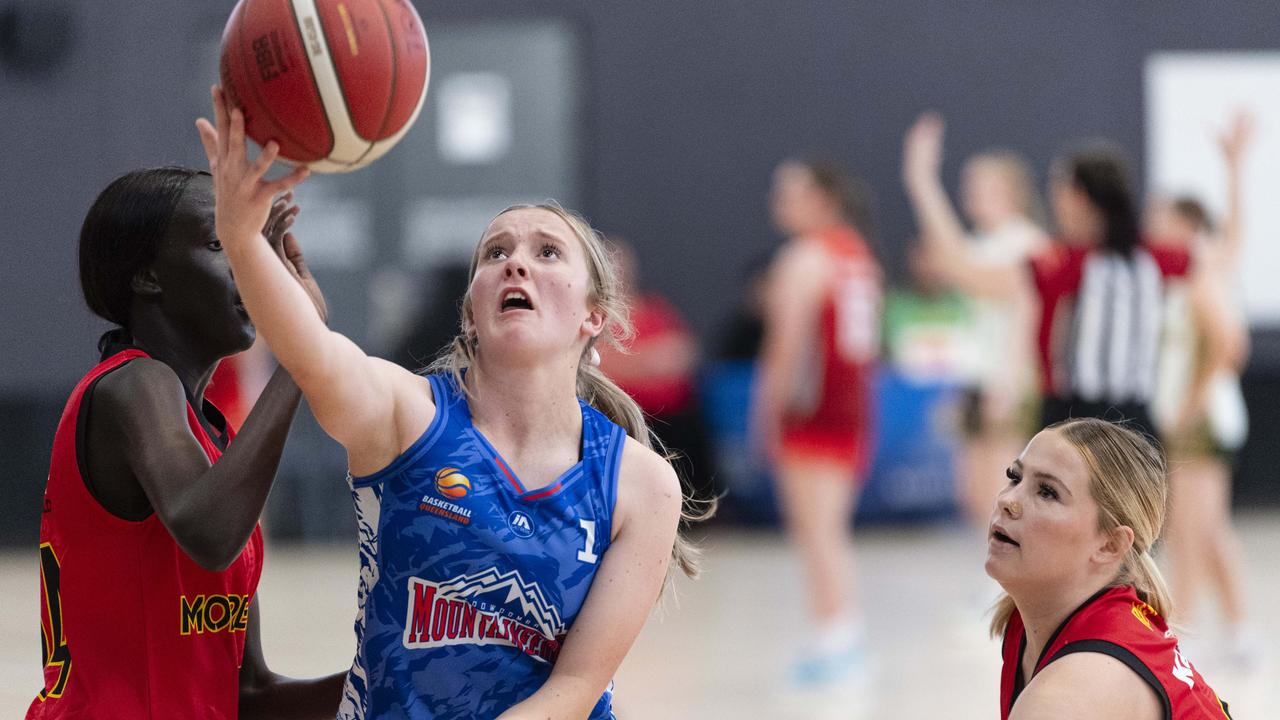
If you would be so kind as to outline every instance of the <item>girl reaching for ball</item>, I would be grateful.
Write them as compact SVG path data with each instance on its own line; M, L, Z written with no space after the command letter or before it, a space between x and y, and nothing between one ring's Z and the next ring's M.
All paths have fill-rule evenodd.
M490 222L473 257L470 283L462 304L461 334L425 377L367 355L349 339L327 329L258 232L271 203L263 175L276 153L271 143L255 163L246 158L242 116L214 89L215 124L197 121L217 188L217 227L250 314L275 354L297 380L322 427L346 448L359 525L361 564L356 657L346 682L339 717L516 718L611 718L611 679L661 593L670 560L693 575L694 555L676 532L683 513L680 483L669 462L649 447L648 432L637 406L590 363L595 343L626 326L613 266L598 235L579 217L553 204L508 208Z

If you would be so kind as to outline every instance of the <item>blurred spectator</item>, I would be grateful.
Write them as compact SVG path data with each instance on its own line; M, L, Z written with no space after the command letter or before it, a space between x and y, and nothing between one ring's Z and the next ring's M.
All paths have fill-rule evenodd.
M720 340L719 360L754 360L758 357L763 336L763 297L768 267L773 260L773 249L755 256L749 261L743 273L744 278L738 300L724 324Z
M667 447L681 456L674 461L682 477L700 500L715 495L715 474L709 450L707 436L696 390L696 380L700 354L699 343L674 307L659 294L642 289L637 258L632 247L624 241L612 236L618 271L629 298L633 336L623 341L627 351L620 351L608 343L600 343L601 369L635 400L652 422L651 427Z

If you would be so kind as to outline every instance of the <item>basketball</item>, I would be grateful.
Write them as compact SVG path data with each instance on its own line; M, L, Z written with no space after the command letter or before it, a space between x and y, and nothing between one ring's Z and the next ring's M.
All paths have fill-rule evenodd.
M465 497L470 489L470 480L456 468L446 467L438 471L436 475L436 489L442 495L455 499Z
M261 146L274 139L279 145L281 158L320 172L345 172L362 168L383 155L403 137L419 115L426 95L429 73L429 44L421 21L409 0L239 0L221 36L220 80L230 106L243 110L247 135Z

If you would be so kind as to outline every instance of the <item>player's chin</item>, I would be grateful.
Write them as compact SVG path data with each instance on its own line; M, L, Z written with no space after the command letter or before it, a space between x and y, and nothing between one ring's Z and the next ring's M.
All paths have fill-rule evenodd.
M246 351L251 347L256 339L256 328L251 320L245 314L243 319L234 327L232 336L229 341L228 345L234 348L230 353L233 354Z
M1006 555L998 553L988 552L984 567L988 576L1002 584L1006 580L1012 579L1016 576L1015 569L1012 565L1012 558Z

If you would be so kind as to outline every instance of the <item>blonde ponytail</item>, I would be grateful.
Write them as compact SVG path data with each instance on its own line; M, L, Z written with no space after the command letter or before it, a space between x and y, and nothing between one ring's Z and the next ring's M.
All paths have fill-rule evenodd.
M1013 613L1016 609L1015 602L1011 596L1006 593L1000 596L994 605L993 616L989 631L992 638L1002 638L1006 632Z
M1167 620L1171 617L1174 608L1170 591L1154 559L1148 551L1144 550L1140 552L1135 548L1130 551L1130 555L1116 583L1118 585L1132 585L1142 600L1150 606L1163 618Z
M647 448L652 449L670 461L673 457L649 428L640 407L631 397L595 366L582 362L578 374L578 394L585 400ZM701 550L682 533L677 533L672 552L672 569L678 569L691 579L696 579L700 572ZM684 529L691 523L709 519L715 512L717 503L715 499L704 501L694 499L688 487L688 480L681 476L682 494L681 524ZM671 574L669 570L666 586L670 585Z

